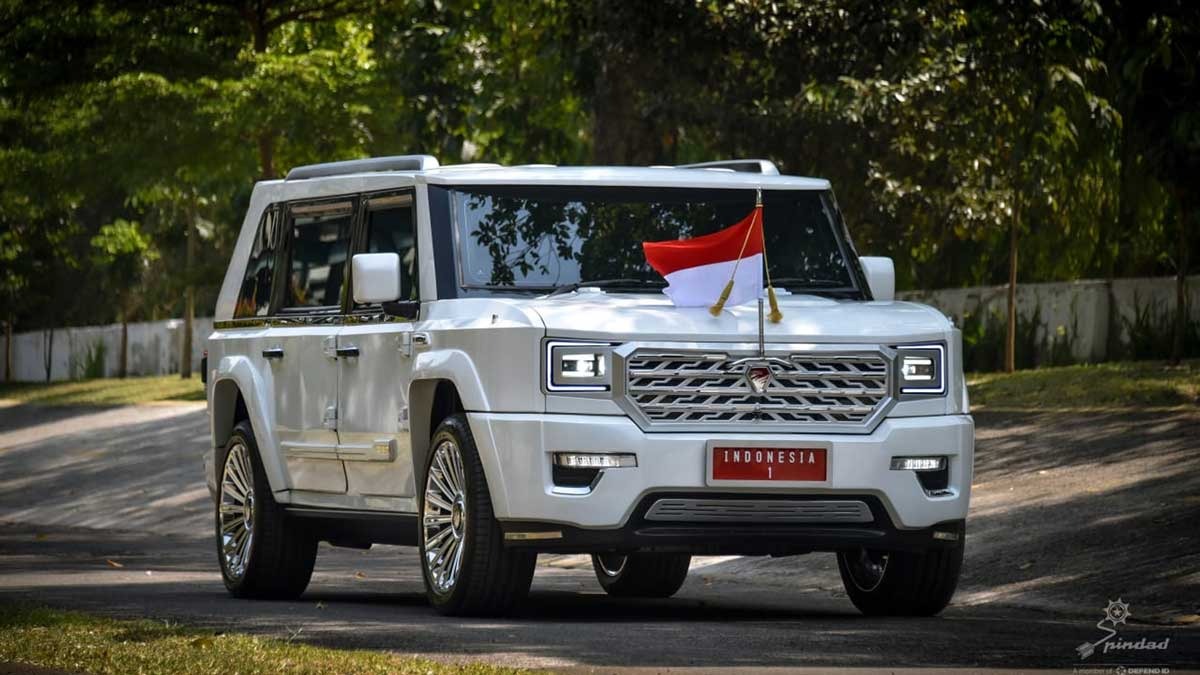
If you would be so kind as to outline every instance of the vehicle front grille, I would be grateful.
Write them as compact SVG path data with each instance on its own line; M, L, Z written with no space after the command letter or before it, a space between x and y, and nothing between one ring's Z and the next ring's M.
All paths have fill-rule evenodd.
M626 358L625 396L652 427L736 425L747 430L765 425L865 426L889 400L889 361L877 350L848 353L821 351L801 351L761 357L720 352L637 349ZM771 377L762 393L753 391L746 373L750 368L769 368Z

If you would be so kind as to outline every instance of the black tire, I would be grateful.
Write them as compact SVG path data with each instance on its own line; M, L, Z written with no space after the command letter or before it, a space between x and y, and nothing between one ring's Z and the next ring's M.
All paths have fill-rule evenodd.
M924 552L883 552L862 550L838 553L838 565L846 592L852 602L863 614L871 616L933 616L942 611L949 603L955 591L961 570L964 552L964 543L960 535L959 545L931 549ZM873 565L882 572L878 574L864 571L864 567Z
M465 414L455 414L442 421L434 433L418 489L419 500L418 511L422 518L418 538L423 577L429 602L440 613L448 615L496 616L508 613L527 596L533 577L538 554L504 549L502 529L495 517L483 468ZM461 559L454 579L435 580L438 555L428 556L426 548L427 531L426 524L429 517L445 518L437 506L427 511L426 501L432 489L430 475L439 451L446 444L458 449L465 489L461 497L465 513L460 515L455 536L460 537Z
M250 423L243 420L237 424L227 445L218 451L216 465L218 496L214 506L217 556L226 588L233 597L265 599L292 599L302 594L309 583L315 562L318 542L293 520L275 500L266 477ZM248 482L252 484L249 537L244 565L230 560L223 549L221 507L226 498L224 480L226 465L231 452L240 447L247 457L250 476Z
M626 555L618 554L592 555L593 568L599 583L609 595L620 597L666 598L675 594L686 580L691 558L691 554L657 553L635 553Z

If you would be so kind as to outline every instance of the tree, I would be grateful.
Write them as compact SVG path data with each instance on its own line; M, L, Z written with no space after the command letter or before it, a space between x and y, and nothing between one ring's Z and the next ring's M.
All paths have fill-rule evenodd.
M138 222L119 219L112 223L104 225L91 240L97 269L106 271L105 285L109 293L117 299L118 317L122 325L118 372L118 377L125 378L128 372L128 324L130 316L134 313L140 300L141 280L150 261L157 257L150 240L142 231Z

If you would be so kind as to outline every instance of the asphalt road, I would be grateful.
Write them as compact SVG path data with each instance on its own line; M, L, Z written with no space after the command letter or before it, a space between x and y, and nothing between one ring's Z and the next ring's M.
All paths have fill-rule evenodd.
M934 666L1033 668L1161 664L1177 672L1200 665L1200 531L1197 527L1200 433L1195 414L1077 420L1074 428L1059 421L1000 416L980 418L980 453L966 575L956 602L939 617L926 619L870 619L859 616L839 588L830 555L779 559L696 559L688 583L674 599L656 601L613 600L604 595L580 557L542 557L530 599L516 616L502 619L457 619L438 616L425 603L415 550L381 546L366 552L322 547L310 590L296 602L240 601L225 596L219 577L199 459L207 431L204 412L194 406L146 406L113 410L0 407L0 601L19 599L119 616L148 616L333 646L392 650L447 660L482 660L505 665L606 671L621 668L837 667ZM1121 631L1121 639L1170 640L1164 652L1098 654L1081 662L1074 648L1103 635L1096 627L1106 601L1123 595L1134 617Z

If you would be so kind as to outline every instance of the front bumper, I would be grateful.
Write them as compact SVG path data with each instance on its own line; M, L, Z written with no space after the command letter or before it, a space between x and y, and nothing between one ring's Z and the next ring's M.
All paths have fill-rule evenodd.
M906 530L929 530L940 524L964 522L967 512L973 468L974 428L970 415L952 415L885 419L871 434L757 434L647 433L623 416L536 414L471 413L467 416L486 472L495 514L509 532L520 523L563 526L567 531L636 530L647 498L658 495L747 496L806 495L871 500L874 523L861 529L900 533ZM828 482L813 486L780 487L767 484L732 487L708 485L706 453L709 441L756 447L784 444L811 443L828 448ZM588 494L564 494L552 483L551 454L564 451L587 452L633 452L639 466L606 470ZM949 461L949 484L944 494L929 496L913 472L891 470L891 458L904 455L945 455ZM676 535L690 537L685 526ZM748 531L745 524L729 530Z

